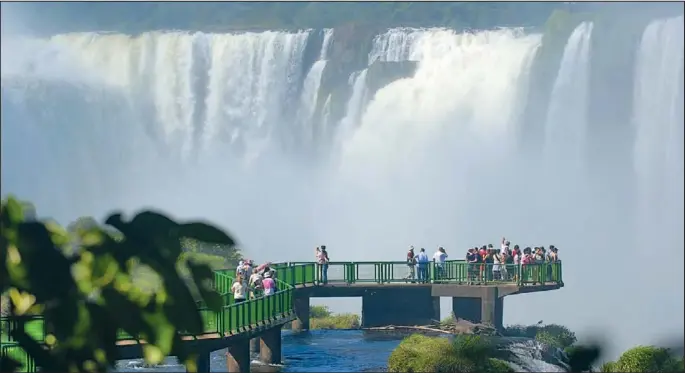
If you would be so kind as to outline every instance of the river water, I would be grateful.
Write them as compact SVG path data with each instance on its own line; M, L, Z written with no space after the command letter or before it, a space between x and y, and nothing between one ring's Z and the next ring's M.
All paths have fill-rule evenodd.
M284 372L352 372L385 370L389 355L401 340L403 336L353 330L317 330L304 334L293 334L288 331L284 331L282 348L283 356L283 365L280 370ZM142 360L126 360L120 361L116 371L124 371L177 372L184 369L174 357L165 360L161 365L154 368L148 368L144 367ZM225 350L218 350L211 355L211 371L218 372L226 372ZM259 369L253 365L253 371L272 371L277 369Z
M282 338L283 366L266 366L258 363L256 354L253 358L252 372L347 372L386 371L388 358L393 350L408 333L350 330L316 330L301 334L293 334L289 331L283 331ZM498 337L494 340L499 349L506 349L512 353L509 363L517 372L564 372L565 368L560 351L530 339L515 337ZM159 366L152 368L145 367L142 360L132 360L120 361L116 371L176 372L184 369L175 358L168 358ZM211 357L211 371L226 371L225 350L214 351Z

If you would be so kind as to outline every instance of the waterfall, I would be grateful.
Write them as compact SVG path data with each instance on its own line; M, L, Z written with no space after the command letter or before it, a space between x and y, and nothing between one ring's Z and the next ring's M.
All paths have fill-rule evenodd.
M120 89L140 106L147 104L150 109L144 114L146 125L152 125L163 141L170 142L182 153L188 153L194 148L212 148L214 144L228 142L240 147L251 147L247 153L258 153L264 142L269 140L284 117L288 120L294 120L288 113L301 81L299 70L308 32L295 33L273 32L229 34L215 34L176 32L148 32L135 37L121 34L104 34L88 33L59 35L52 38L49 42L76 57L75 62L84 70L101 77L104 86Z
M429 37L437 31L443 29L423 29L401 28L395 28L375 37L373 41L373 45L371 50L368 55L369 65L377 60L382 61L391 61L418 60L420 57L416 55L417 52L413 48L418 39Z
M659 267L658 277L644 279L646 283L657 286L666 279L681 278L683 273L683 195L684 191L683 180L683 100L683 50L683 16L672 18L653 21L645 29L639 46L635 75L633 124L635 128L634 162L637 190L637 214L634 234L640 253L659 247L668 258ZM664 301L660 300L659 317L666 317L670 314L683 312L682 298L671 297ZM683 283L676 281L668 289L676 294L683 294ZM682 326L682 320L673 320L675 329ZM649 292L648 297L656 297L655 293Z
M312 143L316 142L315 134L320 123L314 123L318 100L318 96L324 69L325 69L327 61L327 54L333 34L333 29L325 29L324 35L321 49L318 60L313 64L304 80L302 93L300 97L300 105L299 112L297 116L298 120L304 128L303 132L309 136L308 140Z
M343 145L343 153L340 166L341 177L358 188L362 194L406 197L402 205L376 234L385 235L400 228L396 224L422 224L423 217L440 204L440 209L467 209L464 204L469 198L464 194L469 185L457 180L470 180L475 169L495 164L506 158L513 141L512 131L514 124L510 117L520 89L526 83L519 80L529 66L528 62L540 43L540 35L526 35L519 30L488 31L463 34L448 30L421 31L422 36L415 39L411 47L413 54L421 57L414 77L396 81L379 90L364 111L356 132ZM477 222L459 219L457 225L476 229ZM429 189L434 192L418 195L411 195L411 188ZM469 153L475 151L480 146L479 154L486 157L470 157ZM450 208L439 196L450 195ZM441 228L434 226L424 231L426 235ZM449 214L451 226L456 220L452 210ZM477 194L484 193L490 188L484 188Z
M636 129L635 154L635 170L641 183L645 183L644 187L649 188L662 186L666 187L679 177L672 172L682 171L683 131L682 114L678 109L682 104L683 70L683 16L662 20L658 20L649 24L642 37L639 50L636 70L634 98L634 125ZM658 197L661 193L649 193ZM670 200L662 203L671 204Z
M346 106L346 114L341 123L341 131L346 132L353 130L355 126L359 124L359 121L366 102L367 95L366 78L368 70L365 69L360 71L352 73L349 78L348 83L351 87L351 94Z
M564 49L560 67L553 87L545 124L545 150L544 155L549 167L563 169L564 174L583 167L585 138L587 129L587 120L590 46L593 24L589 22L583 22L572 32Z
M322 43L322 46L319 58L319 60L326 60L328 57L328 50L332 41L333 33L334 33L334 29L325 29L324 31L324 35Z

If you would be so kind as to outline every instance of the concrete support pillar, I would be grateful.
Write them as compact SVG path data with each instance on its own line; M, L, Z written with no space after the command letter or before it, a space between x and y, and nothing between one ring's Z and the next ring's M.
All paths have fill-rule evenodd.
M251 354L255 354L259 353L260 349L260 339L258 338L253 338L251 339L250 340L250 352Z
M415 288L409 288L395 289L389 288L376 290L362 297L362 327L377 327L391 325L425 325L434 323L440 321L440 304L439 297L432 297L430 287L419 287Z
M503 298L498 297L498 289L495 287L485 287L483 291L481 307L482 322L493 325L498 330L503 330Z
M495 287L484 287L481 291L481 297L453 297L453 312L456 317L476 323L492 324L498 330L503 329L503 299L498 296L498 289Z
M300 296L294 295L294 306L295 314L297 318L292 321L292 330L295 332L300 332L305 330L309 330L310 326L310 298L305 296Z
M227 371L230 373L250 373L250 364L251 360L250 355L250 344L248 340L234 342L228 347L226 354Z
M263 333L260 340L260 361L266 364L280 364L282 359L282 352L281 327L279 326L271 329Z
M201 352L197 359L197 372L210 372L210 353L211 352L207 351L205 352Z

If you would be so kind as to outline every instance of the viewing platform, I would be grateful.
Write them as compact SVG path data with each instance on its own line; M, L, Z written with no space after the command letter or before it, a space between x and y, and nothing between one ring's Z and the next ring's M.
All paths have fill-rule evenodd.
M447 261L441 268L437 263L429 263L421 269L427 274L424 281L409 277L410 269L406 262L332 262L328 263L327 282L323 282L322 267L312 262L277 263L270 266L276 271L277 292L273 294L235 304L230 290L234 280L235 270L230 269L215 271L214 288L224 299L226 305L217 313L199 305L199 310L204 320L204 333L193 335L182 333L185 345L199 354L198 372L209 372L210 352L226 348L228 372L250 372L250 353L258 351L262 362L268 364L281 364L281 330L284 324L292 322L293 332L309 330L309 306L311 297L362 297L362 327L373 327L391 325L416 325L432 323L440 319L440 297L451 297L454 316L470 321L490 324L499 329L503 327L503 298L510 295L553 290L563 287L561 262L506 266L506 270L498 280L492 274L492 264L472 264L459 260ZM9 332L18 324L12 317L2 317L0 321L0 356L9 356L23 362L23 371L36 372L36 365L17 344L9 338ZM141 358L145 340L120 332L118 344L119 359ZM26 331L38 341L45 341L46 333L41 316L32 316L25 324ZM415 274L420 270L417 264Z

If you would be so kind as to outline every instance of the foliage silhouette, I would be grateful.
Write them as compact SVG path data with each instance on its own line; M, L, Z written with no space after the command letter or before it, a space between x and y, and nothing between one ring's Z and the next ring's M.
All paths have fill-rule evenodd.
M194 334L202 333L203 323L194 301L201 298L211 310L219 311L224 301L212 286L213 273L208 265L196 262L191 258L185 261L192 281L185 281L177 265L182 252L180 239L185 238L216 245L235 246L234 240L220 229L201 222L178 223L158 212L144 211L127 221L117 212L106 219L106 230L88 218L80 219L69 227L78 237L78 246L71 250L65 249L70 243L69 232L55 224L24 220L24 208L16 198L8 197L0 206L0 222L2 230L0 237L0 294L9 294L13 315L17 317L17 326L10 331L10 337L20 345L43 371L104 371L113 366L118 358L116 344L119 330L146 340L143 350L146 363L159 363L166 355L177 355L189 371L196 371L196 356L184 349L181 336L183 332ZM32 315L44 315L47 349L25 331L25 319ZM140 285L136 277L142 267L162 279L153 290ZM5 357L0 360L0 371L15 371L19 366L18 362Z

